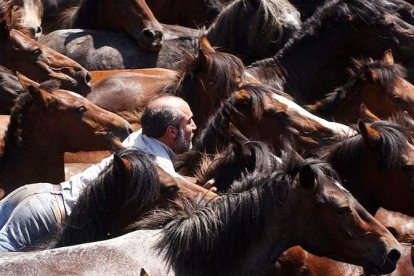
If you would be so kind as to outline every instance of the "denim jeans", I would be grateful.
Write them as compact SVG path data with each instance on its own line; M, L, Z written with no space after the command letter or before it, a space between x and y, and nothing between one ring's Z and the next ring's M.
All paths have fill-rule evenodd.
M0 201L0 252L10 252L19 251L52 233L58 230L62 222L60 210L52 185L47 183L37 183L23 186L17 189Z

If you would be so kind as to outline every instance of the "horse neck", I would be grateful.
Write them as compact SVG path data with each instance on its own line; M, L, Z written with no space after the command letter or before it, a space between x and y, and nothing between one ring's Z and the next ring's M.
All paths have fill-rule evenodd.
M235 275L240 274L247 275L264 274L263 271L270 271L277 259L285 250L291 246L291 231L286 231L290 226L289 219L291 211L289 203L274 203L275 199L272 195L280 195L289 197L284 190L270 192L266 190L257 192L263 195L259 196L260 204L252 193L248 197L244 194L231 195L212 202L211 206L216 218L220 218L219 227L213 224L204 224L206 228L198 230L199 234L192 237L194 248L189 248L173 266L177 274L188 275ZM200 223L199 219L190 219L184 224L191 229ZM210 212L201 212L195 212L203 217ZM167 259L175 258L175 253L168 252L174 256L167 256ZM247 198L252 202L257 201L251 204L245 202ZM187 229L180 229L184 236ZM186 265L192 259L193 266ZM168 236L169 242L175 237ZM229 207L220 209L220 205ZM164 248L164 241L159 245ZM179 228L183 225L175 225ZM202 245L202 249L196 249Z
M59 183L64 181L64 152L60 150L57 143L51 139L54 135L50 134L41 127L42 123L34 124L37 126L30 127L33 123L25 121L22 125L22 142L19 154L11 156L7 161L2 160L0 170L1 186L14 189L23 184L40 182ZM46 134L49 138L45 138ZM5 148L8 146L6 143Z
M78 8L74 12L74 13L70 19L70 28L80 28L97 29L104 27L99 25L103 23L99 21L98 15L103 13L101 5L104 5L104 3L98 4L102 0L83 0Z
M293 96L298 103L303 104L311 104L323 98L325 94L346 81L348 76L345 69L351 66L351 61L348 56L354 56L354 51L352 45L353 33L344 36L325 34L333 36L327 41L322 38L310 41L296 40L289 41L285 46L275 57L266 59L253 64L247 71L264 84L268 84Z

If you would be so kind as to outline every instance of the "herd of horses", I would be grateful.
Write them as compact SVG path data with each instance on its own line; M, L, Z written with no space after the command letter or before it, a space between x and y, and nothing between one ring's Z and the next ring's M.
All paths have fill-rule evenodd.
M0 254L0 270L8 275L71 274L173 275L414 275L414 133L414 1L404 0L172 0L0 0L0 128L1 132L0 181L0 199L22 185L32 183L59 183L114 152L114 160L83 192L62 229L22 252ZM119 142L139 128L142 111L152 97L164 94L180 96L190 104L198 128L193 149L178 156L175 165L176 171L192 182L172 177L155 164L140 150L123 148ZM217 189L216 193L205 189L212 178Z

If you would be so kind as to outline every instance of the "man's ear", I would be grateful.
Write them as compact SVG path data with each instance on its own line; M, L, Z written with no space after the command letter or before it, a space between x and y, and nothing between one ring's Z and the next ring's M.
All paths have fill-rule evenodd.
M168 126L166 130L166 134L170 137L176 139L174 138L178 137L179 133L179 129L176 127L172 126Z

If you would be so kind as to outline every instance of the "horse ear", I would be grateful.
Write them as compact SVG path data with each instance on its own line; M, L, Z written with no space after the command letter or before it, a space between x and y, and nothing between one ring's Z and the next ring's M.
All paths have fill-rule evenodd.
M235 98L237 101L246 102L250 101L251 99L251 95L247 90L243 89L240 90L234 93Z
M200 48L199 50L198 57L200 67L205 67L207 68L211 63L210 57L208 56L204 50Z
M366 143L367 143L372 146L376 146L380 143L381 139L380 133L374 129L367 123L365 123L361 121L358 122L358 127L361 134Z
M368 68L365 74L365 75L369 80L374 81L378 80L379 78L378 72L376 70L369 68Z
M383 56L382 61L384 64L389 65L393 65L394 63L394 59L392 53L392 52L390 49L386 51Z
M370 111L365 105L365 104L362 103L360 107L360 117L362 121L367 122L372 122L380 120L377 116Z
M140 275L141 276L149 276L147 272L146 272L144 268L141 268Z
M213 48L205 35L203 35L200 39L200 48L204 50L206 52L215 52L214 48Z
M302 167L299 173L299 181L301 186L306 189L312 189L316 188L317 184L317 177L315 173L310 165L306 165Z
M18 79L18 80L24 89L29 90L27 89L31 86L38 88L39 86L40 85L36 82L28 78L24 75L18 72L16 72L16 76Z
M130 161L121 157L116 153L113 156L113 163L114 173L118 173L125 174L125 172L130 172L131 170L131 165Z
M33 97L37 99L41 102L46 106L56 101L56 98L50 93L31 85L28 86L27 90L32 96Z

